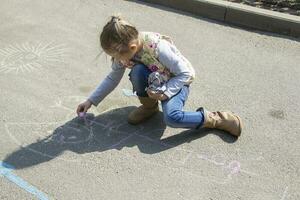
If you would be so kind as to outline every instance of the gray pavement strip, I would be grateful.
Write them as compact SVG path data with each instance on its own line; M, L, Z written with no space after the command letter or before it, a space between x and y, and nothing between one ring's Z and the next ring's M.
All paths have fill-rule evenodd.
M152 3L176 9L212 19L235 25L242 27L255 29L263 31L272 32L299 38L300 36L300 17L276 12L263 9L240 4L219 0L140 0L143 2Z

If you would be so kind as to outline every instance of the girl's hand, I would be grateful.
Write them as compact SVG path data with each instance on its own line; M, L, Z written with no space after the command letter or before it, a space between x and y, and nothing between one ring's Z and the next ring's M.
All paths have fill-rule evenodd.
M78 116L80 116L80 113L86 113L90 107L91 107L92 103L90 100L86 100L86 101L78 105L77 110L77 112L76 110Z
M147 93L150 98L158 100L163 101L169 98L164 94L162 93L157 93L149 89L148 88Z

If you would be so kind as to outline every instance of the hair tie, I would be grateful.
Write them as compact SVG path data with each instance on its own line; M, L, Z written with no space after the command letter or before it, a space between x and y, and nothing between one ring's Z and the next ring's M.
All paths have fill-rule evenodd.
M120 17L116 16L112 16L112 22L116 23L117 22L121 20Z

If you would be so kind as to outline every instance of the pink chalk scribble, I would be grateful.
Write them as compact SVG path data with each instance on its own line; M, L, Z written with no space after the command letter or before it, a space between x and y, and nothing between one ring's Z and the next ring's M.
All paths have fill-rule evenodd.
M239 173L241 171L241 167L240 162L239 162L235 160L233 161L228 164L228 168L230 169L230 174L234 175L235 174Z
M64 144L65 142L64 141L65 137L62 135L60 135L58 141L60 144Z

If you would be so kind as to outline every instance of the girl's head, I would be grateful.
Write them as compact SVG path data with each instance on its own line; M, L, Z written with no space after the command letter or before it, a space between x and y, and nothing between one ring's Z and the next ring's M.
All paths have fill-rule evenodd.
M110 20L103 28L102 32L100 36L100 41L102 49L109 55L118 60L126 62L130 60L139 49L141 45L140 43L139 34L138 30L132 25L119 16L112 16Z

